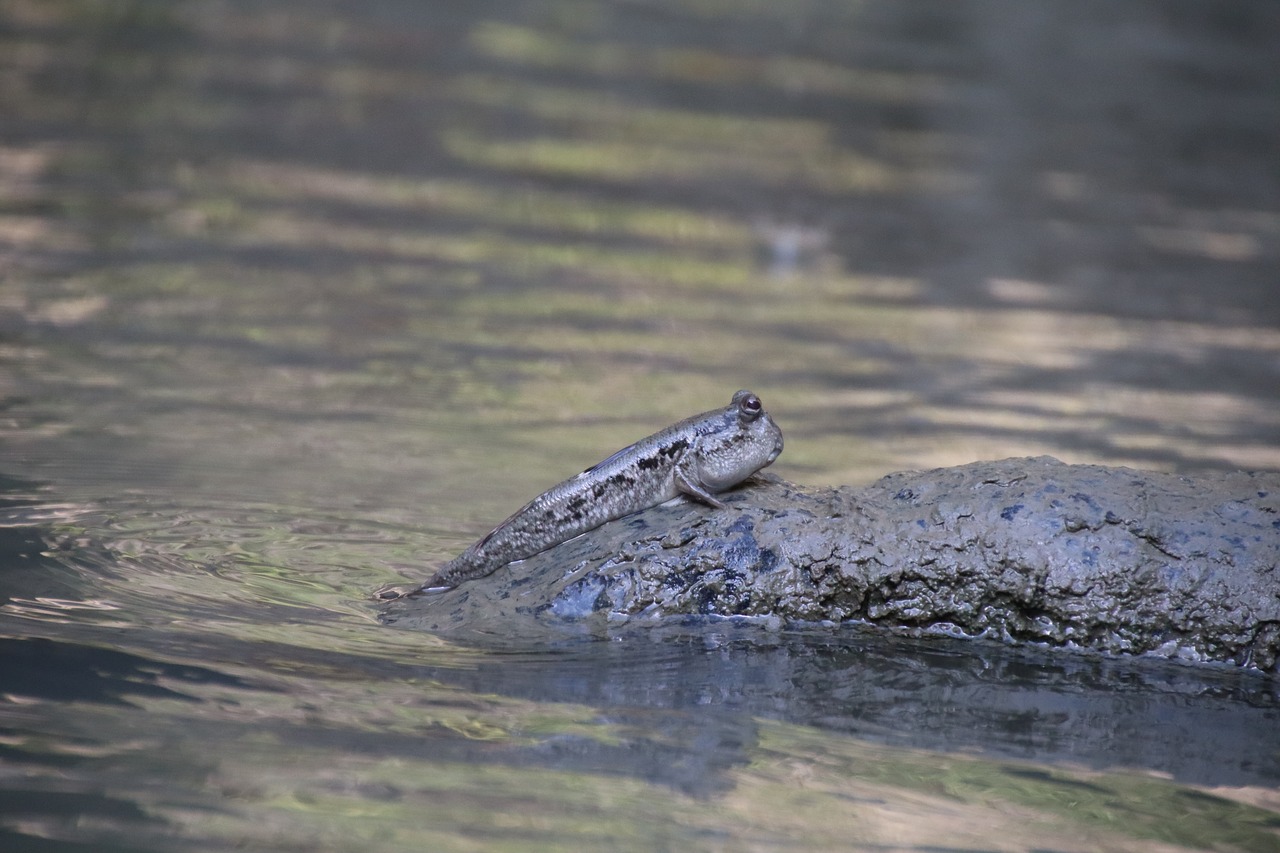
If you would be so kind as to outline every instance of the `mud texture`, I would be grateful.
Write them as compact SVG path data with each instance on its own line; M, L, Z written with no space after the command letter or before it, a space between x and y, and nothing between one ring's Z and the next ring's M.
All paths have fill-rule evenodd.
M892 474L865 488L809 488L761 475L726 496L727 511L679 501L630 516L449 592L402 599L383 606L383 620L402 627L472 637L553 636L566 630L620 631L691 616L757 617L765 628L800 622L857 623L916 634L979 636L1121 654L1142 654L1231 663L1276 673L1280 650L1280 474L1212 473L1191 477L1121 468L1067 464L1043 456L977 463L954 468Z

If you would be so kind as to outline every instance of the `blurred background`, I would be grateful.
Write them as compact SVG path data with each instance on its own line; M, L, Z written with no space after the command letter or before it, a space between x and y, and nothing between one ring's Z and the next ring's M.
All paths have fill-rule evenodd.
M357 490L390 504L477 501L506 506L679 417L723 405L739 386L760 393L789 438L777 471L803 483L863 483L891 471L1029 454L1178 471L1280 468L1280 98L1276 68L1280 10L1271 2L870 2L807 0L788 5L710 0L534 0L488 3L9 0L0 12L0 307L7 445L23 455L22 473L53 480L129 476L233 491L288 480L299 495Z
M680 418L725 405L739 387L758 392L787 437L776 473L804 484L866 484L889 472L1027 455L1191 473L1280 466L1280 3L1269 0L6 0L0 2L0 762L0 846L7 850L848 849L854 838L874 849L1274 850L1280 761L1275 687L1240 676L947 643L721 634L490 655L379 625L368 593L382 583L418 580L541 490Z

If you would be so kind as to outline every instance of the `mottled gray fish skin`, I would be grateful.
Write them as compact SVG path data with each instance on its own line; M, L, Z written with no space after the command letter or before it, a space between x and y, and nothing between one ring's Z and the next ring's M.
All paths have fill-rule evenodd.
M743 389L734 394L730 406L690 417L619 451L602 462L544 492L442 568L417 591L453 588L463 581L483 577L512 562L522 560L615 519L685 495L721 509L725 506L714 494L736 485L773 462L783 450L783 435L756 395Z

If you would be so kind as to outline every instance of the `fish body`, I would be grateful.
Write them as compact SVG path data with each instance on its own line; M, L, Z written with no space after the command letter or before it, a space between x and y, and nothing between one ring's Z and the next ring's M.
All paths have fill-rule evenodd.
M539 495L437 572L418 591L449 589L464 581L486 576L504 565L527 558L608 522L684 495L722 509L725 505L714 495L741 482L773 462L783 450L783 435L754 393L744 390L735 393L729 406L692 416L621 450L605 460Z

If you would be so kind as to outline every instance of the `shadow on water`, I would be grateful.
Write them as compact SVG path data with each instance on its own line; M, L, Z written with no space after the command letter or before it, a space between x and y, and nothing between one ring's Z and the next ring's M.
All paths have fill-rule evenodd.
M164 686L164 682L176 684L187 683L199 684L215 682L229 686L244 686L240 680L206 668L156 662L131 654L103 648L88 648L42 639L0 639L0 653L5 659L5 688L10 694L56 702L89 702L128 705L130 696L195 700L178 690Z
M11 778L0 794L0 846L12 853L52 853L56 851L129 851L171 848L169 842L147 842L148 835L163 835L172 829L171 822L157 816L145 798L132 797L127 784L112 792L110 758L121 746L110 737L85 733L77 737L39 723L16 709L87 703L136 707L134 699L169 699L188 702L201 701L181 691L180 684L248 687L242 680L205 667L171 663L108 648L47 640L0 638L0 685L5 693L0 703L0 761L27 784ZM110 826L112 833L126 834L131 840L117 844L104 834L87 841L54 840L12 827L49 824ZM99 780L78 790L75 779L83 774ZM7 552L0 565L10 565Z
M721 744L711 753L734 754L725 744L755 747L746 722L761 716L900 747L961 752L1050 763L1140 769L1203 785L1271 785L1280 780L1280 754L1266 754L1265 745L1279 746L1280 705L1271 682L1232 672L1204 673L1177 667L1014 650L979 642L918 641L836 632L785 631L776 636L762 636L759 626L700 622L609 642L564 648L540 661L518 654L448 678L477 692L499 689L505 694L552 701L558 697L598 707L683 712L693 709L716 709L697 718L700 727L672 757L696 742ZM678 772L682 761L654 765ZM712 773L699 785L716 784ZM618 767L626 763L610 761L600 765Z

